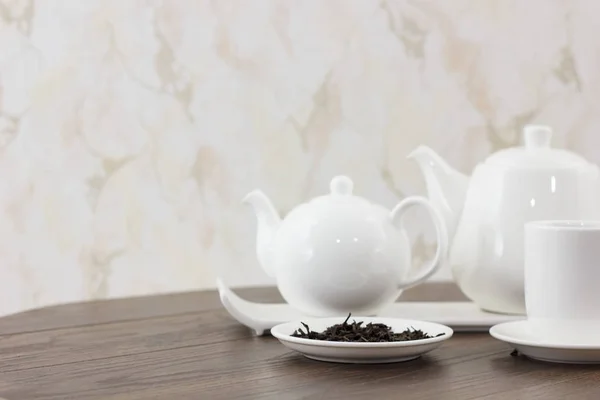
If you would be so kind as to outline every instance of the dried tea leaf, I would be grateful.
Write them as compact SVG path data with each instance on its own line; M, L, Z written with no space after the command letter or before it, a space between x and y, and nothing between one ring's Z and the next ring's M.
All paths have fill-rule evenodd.
M349 323L351 315L350 313L343 323L333 325L327 328L322 332L311 331L308 325L302 322L306 332L299 328L291 335L295 337L327 341L362 342L391 342L406 341L426 339L443 336L444 333L432 336L418 329L410 328L398 333L393 332L392 328L384 324L378 323L370 323L363 325L363 321Z

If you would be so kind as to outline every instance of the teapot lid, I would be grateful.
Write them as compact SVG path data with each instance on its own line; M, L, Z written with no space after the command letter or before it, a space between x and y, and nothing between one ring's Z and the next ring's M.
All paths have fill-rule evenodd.
M515 147L502 150L493 154L486 160L486 164L507 167L538 168L574 168L589 167L590 165L586 159L575 153L567 150L551 148L552 128L548 126L540 125L526 125L523 130L524 145L520 147Z
M373 204L369 201L359 196L353 194L353 182L349 177L342 175L337 175L330 182L330 193L325 195L319 196L312 199L308 204L314 205L317 204L321 206L332 206L336 207L342 204L346 205L361 206L372 206Z

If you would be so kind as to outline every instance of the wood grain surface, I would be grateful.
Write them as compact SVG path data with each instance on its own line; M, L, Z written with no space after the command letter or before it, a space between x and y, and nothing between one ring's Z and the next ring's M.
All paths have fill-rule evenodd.
M600 367L546 364L521 357L512 357L510 348L486 334L457 334L437 350L417 360L405 363L382 365L354 365L332 364L309 360L288 350L271 336L258 337L230 317L222 307L216 292L209 291L66 305L32 311L0 319L0 400L45 399L299 399L600 399ZM427 284L406 292L401 299L405 301L423 300L438 301L463 299L457 288L449 284ZM257 301L280 301L280 296L274 288L255 288L236 291L243 297Z

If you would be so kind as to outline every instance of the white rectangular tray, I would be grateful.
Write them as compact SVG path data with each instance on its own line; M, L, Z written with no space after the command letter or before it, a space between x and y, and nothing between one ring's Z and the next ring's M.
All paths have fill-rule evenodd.
M518 316L492 313L483 311L472 302L398 302L382 312L380 316L410 319L424 320L438 323L449 326L457 332L486 332L493 326L500 323L525 319L525 316Z
M491 313L483 311L471 302L405 302L396 302L379 314L383 317L390 317L428 321L442 324L450 327L457 332L486 332L493 326L500 323L524 319L527 317ZM231 315L240 323L252 329L259 335L267 334L273 326L282 323L308 318L284 303L277 304L257 303L248 301L241 298L224 285L222 281L218 279L217 284L222 304Z

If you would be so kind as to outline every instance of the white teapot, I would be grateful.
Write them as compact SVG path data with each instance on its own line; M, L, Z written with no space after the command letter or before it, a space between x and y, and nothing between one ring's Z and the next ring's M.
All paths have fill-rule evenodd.
M330 194L318 197L296 207L282 220L268 198L258 189L245 196L243 202L253 206L258 222L258 229L256 249L259 262L268 275L276 279L280 293L291 306L307 315L316 317L345 315L351 312L356 315L375 315L384 307L395 301L404 289L420 284L436 272L442 263L447 250L447 236L442 218L425 197L412 196L404 199L391 211L352 194L353 183L347 176L337 176L330 183ZM400 223L405 212L413 206L422 206L431 214L437 234L437 250L433 260L422 267L419 273L407 278L411 263L411 252L409 240Z
M422 146L413 151L408 157L417 161L425 178L429 199L444 217L449 237L450 247L448 260L452 268L454 279L463 292L483 310L508 314L525 314L524 286L524 225L527 221L550 219L598 219L600 215L600 177L598 168L575 153L550 147L552 131L548 126L529 125L524 128L524 146L506 149L494 153L484 162L477 165L470 179L452 168L430 148Z

